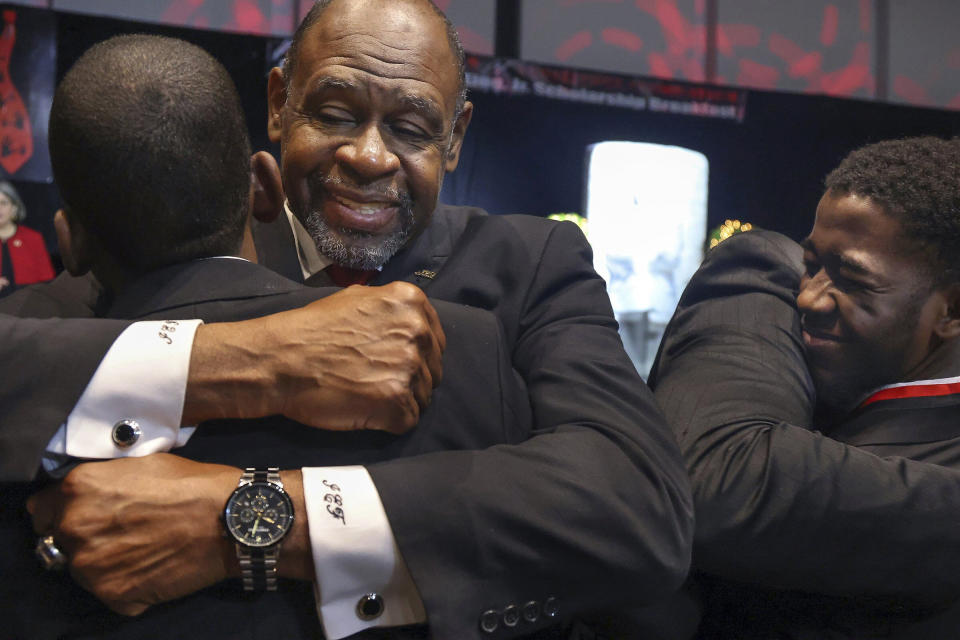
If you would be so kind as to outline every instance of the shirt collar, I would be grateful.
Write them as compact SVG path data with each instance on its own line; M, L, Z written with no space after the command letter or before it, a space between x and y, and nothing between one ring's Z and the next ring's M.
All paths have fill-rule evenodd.
M288 201L284 201L284 208L285 214L293 232L299 262L304 280L326 268L333 262L319 252L314 241L307 230L303 226L290 209Z

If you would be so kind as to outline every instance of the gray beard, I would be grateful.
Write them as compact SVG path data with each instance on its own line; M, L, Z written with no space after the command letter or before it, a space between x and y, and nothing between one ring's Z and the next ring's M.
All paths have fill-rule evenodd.
M355 230L341 229L336 234L330 227L319 211L312 211L304 221L304 226L312 238L319 252L334 263L344 267L360 270L375 270L381 267L403 247L410 235L413 224L413 216L410 207L404 206L400 208L400 224L397 230L387 236L378 246L354 245L349 242L351 238L367 238L367 234Z
M319 252L334 263L347 268L362 270L372 270L379 269L402 248L410 237L415 221L412 201L408 194L390 190L382 195L399 201L398 222L397 229L376 246L366 246L362 241L368 239L371 235L361 231L341 228L336 230L332 229L315 205L306 217L300 216L304 226L312 238ZM343 179L321 176L313 176L310 181L310 189L313 194L323 194L327 185L344 184ZM351 243L351 239L357 239L357 243Z

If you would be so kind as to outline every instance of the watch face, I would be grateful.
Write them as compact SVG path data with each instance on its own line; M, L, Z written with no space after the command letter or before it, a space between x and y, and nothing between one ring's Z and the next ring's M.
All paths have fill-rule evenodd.
M228 500L224 513L226 528L235 539L243 544L253 547L268 547L280 541L293 524L293 505L288 495L274 485L266 483L253 483L237 488Z

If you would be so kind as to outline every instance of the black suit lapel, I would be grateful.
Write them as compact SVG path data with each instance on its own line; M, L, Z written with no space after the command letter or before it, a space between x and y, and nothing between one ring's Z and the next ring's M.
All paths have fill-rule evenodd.
M457 214L447 206L440 204L436 209L429 224L419 236L409 245L396 254L373 279L370 284L377 285L397 281L405 281L416 285L422 289L426 290L443 267L465 226L468 217Z

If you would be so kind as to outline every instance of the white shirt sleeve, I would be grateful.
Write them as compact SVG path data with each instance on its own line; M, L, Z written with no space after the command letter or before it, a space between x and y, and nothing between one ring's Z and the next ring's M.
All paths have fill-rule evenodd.
M328 640L337 640L371 627L387 627L426 622L426 614L419 594L400 553L377 490L367 470L361 466L302 468L309 532L316 574L315 591L318 612ZM370 594L376 594L384 605L381 613L369 621L358 616L358 603Z
M67 420L50 441L44 459L44 467L52 472L71 458L101 459L145 455L168 450L185 444L194 431L193 427L180 428L193 339L200 320L180 321L145 321L132 324L114 341ZM119 421L134 421L142 432L130 446L122 447L114 441L114 429Z

